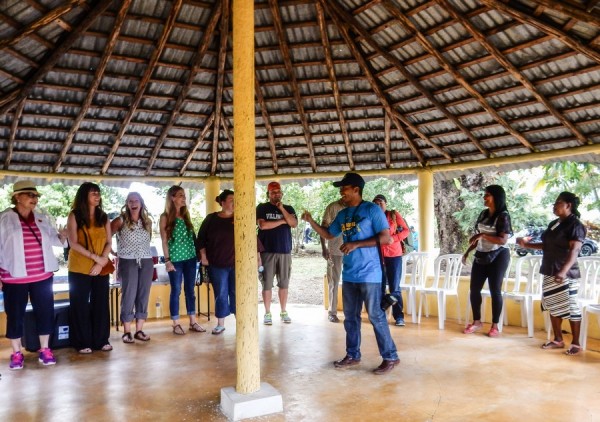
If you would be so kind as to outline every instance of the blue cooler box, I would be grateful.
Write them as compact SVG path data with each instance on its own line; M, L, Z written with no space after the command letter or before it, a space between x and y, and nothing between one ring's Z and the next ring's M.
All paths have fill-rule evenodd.
M51 335L49 341L49 348L54 349L64 348L70 346L69 329L69 300L55 301L54 306L54 331ZM24 335L22 339L23 345L27 351L34 352L38 351L40 347L39 337L36 330L36 323L31 304L28 303L24 321Z

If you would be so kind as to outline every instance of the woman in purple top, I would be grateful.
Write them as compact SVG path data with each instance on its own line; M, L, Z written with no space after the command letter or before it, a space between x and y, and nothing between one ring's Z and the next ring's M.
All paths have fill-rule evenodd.
M555 339L542 345L542 349L560 349L566 347L562 335L562 320L568 318L573 336L571 345L566 352L567 355L576 355L580 353L579 337L581 320L581 312L577 302L580 273L577 258L586 235L585 228L579 219L580 215L578 208L580 201L572 192L561 192L553 205L553 212L558 218L550 223L543 235L540 243L532 243L523 238L518 238L517 243L522 247L544 250L540 272L544 275L542 299L542 308L549 311Z

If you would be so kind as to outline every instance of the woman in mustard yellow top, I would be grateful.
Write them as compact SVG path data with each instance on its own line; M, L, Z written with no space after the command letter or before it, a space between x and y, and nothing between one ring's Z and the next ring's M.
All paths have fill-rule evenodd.
M109 312L109 275L100 275L103 268L108 262L108 256L111 249L111 235L110 222L102 207L101 195L99 186L93 183L86 182L80 186L76 194L67 223L67 227L70 249L68 264L68 269L70 304L70 335L71 345L81 353L85 354L90 353L94 350L111 351L112 347L109 342L110 329Z

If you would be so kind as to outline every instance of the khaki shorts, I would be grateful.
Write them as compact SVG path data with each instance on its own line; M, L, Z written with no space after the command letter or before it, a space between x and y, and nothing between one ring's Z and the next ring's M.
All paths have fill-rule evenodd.
M274 253L262 252L261 254L262 264L264 268L264 280L262 283L263 287L263 291L272 289L274 285L274 279L277 275L277 287L287 289L289 285L291 270L291 254Z

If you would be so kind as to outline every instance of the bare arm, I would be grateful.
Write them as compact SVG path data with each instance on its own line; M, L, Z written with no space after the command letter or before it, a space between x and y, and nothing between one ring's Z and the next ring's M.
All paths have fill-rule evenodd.
M516 243L520 246L526 248L538 250L542 250L543 248L543 242L530 242L525 240L524 238L519 237L516 239Z
M170 254L168 244L167 234L166 231L167 219L166 215L162 214L160 218L159 224L163 253L165 260L165 268L168 272L176 270L175 269L173 264L170 260Z
M379 236L379 244L388 244L391 238L389 229L385 229L380 232L375 236L365 239L357 241L349 242L344 243L339 249L346 255L358 248L367 247L372 247L377 245L376 236Z

